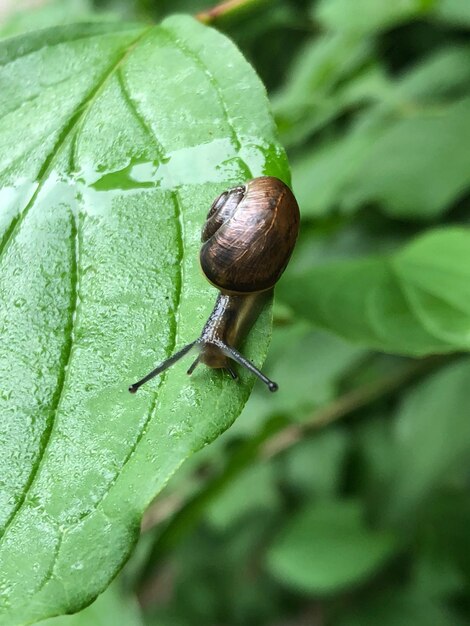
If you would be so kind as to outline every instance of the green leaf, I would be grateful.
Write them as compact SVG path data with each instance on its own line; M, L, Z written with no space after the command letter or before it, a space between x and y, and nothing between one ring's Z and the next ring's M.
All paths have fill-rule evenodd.
M274 480L274 474L272 466L266 463L254 465L248 468L229 482L227 486L207 507L205 517L213 527L221 531L228 529L238 522L250 513L260 514L277 509L279 504L279 497Z
M315 36L303 47L292 65L286 83L274 96L273 105L283 141L290 145L296 145L349 108L361 106L364 100L371 96L369 84L365 90L360 82L372 83L374 96L387 88L387 79L384 72L375 59L374 50L375 46L374 37L383 29L426 13L432 4L432 0L397 0L393 3L381 0L358 0L353 5L347 0L325 0L313 5L312 16L327 31L321 37Z
M470 28L470 4L465 0L438 0L434 13L438 18L449 22L457 27L466 28Z
M404 590L399 589L385 591L374 594L369 593L366 599L357 607L348 606L337 619L332 622L332 626L377 626L377 624L384 626L464 626L468 621L460 619L457 614L433 597L424 596L414 590Z
M434 520L426 519L426 530L420 529L425 538L430 537L431 550L428 548L423 551L422 546L419 554L415 559L413 571L413 585L421 594L430 597L442 599L451 598L460 592L464 591L466 584L463 574L459 570L455 557L447 552L439 554L435 546L432 545L436 543L436 528L434 527L430 533L429 529ZM467 543L466 540L463 544L456 547L461 555L463 550L466 552L464 558L468 560ZM421 535L419 543L423 543L423 538ZM447 519L445 525L450 521Z
M276 402L273 403L260 387L254 390L235 428L239 435L244 428L245 433L252 433L261 422L273 416L281 415L295 421L301 421L310 416L313 410L328 403L336 397L341 379L352 368L364 357L365 351L356 346L342 340L335 335L317 329L312 330L310 326L304 322L275 330L272 346L266 364L266 368L275 380L282 380L283 384L276 395Z
M428 562L432 557L434 566L434 572L429 572L433 564L429 564L427 580L422 566L417 568L415 575L417 584L425 588L431 588L431 593L442 593L442 584L449 586L447 590L448 595L454 594L459 583L467 588L470 580L470 537L468 531L470 520L470 503L468 498L467 477L468 463L461 463L463 478L457 488L452 486L446 490L441 489L423 510L419 517L418 531L421 536L421 542L427 550ZM443 571L443 575L437 580L437 574ZM453 589L449 589L452 585L452 577L454 582ZM436 562L439 562L439 568L436 568Z
M391 474L388 501L391 512L395 515L406 515L422 501L434 489L448 480L453 472L460 469L466 474L466 464L470 458L470 422L468 418L468 408L470 404L470 391L468 382L470 374L470 359L467 358L446 367L417 386L405 399L395 423L394 433L394 468Z
M329 213L337 207L352 209L347 205L350 197L345 191L345 187L353 181L357 181L357 171L368 153L381 129L368 127L357 132L352 132L341 138L321 144L299 156L293 163L292 170L294 190L304 217L316 217Z
M422 62L418 63L400 77L396 85L395 97L402 110L403 115L409 114L413 109L411 102L419 103L418 110L427 105L433 105L438 106L434 113L442 112L442 105L446 103L452 103L455 98L462 97L470 91L470 46L461 44L441 47L424 58ZM431 107L430 114L434 111Z
M344 113L362 109L367 100L386 100L396 98L397 86L389 77L389 72L375 53L377 35L383 30L428 14L433 6L433 0L398 0L393 3L381 0L359 0L353 4L346 0L325 0L313 5L312 16L327 31L320 37L316 36L307 42L295 59L285 84L273 97L273 105L283 141L290 145L296 145ZM344 127L341 119L339 139L334 143L340 142L344 132ZM343 179L344 175L340 167L331 170ZM439 77L445 85L448 78L444 75ZM318 150L318 142L314 142L314 155ZM316 182L311 187L316 196ZM353 162L346 165L348 170L354 166ZM369 121L370 110L364 117ZM330 127L327 137L332 136Z
M467 147L470 141L470 99L465 99L447 107L420 111L400 121L387 130L373 144L355 174L353 185L344 187L349 205L353 207L369 202L378 202L389 215L400 217L434 218L439 215L470 188L470 155Z
M338 103L337 91L343 82L351 78L370 57L371 51L370 41L348 34L327 34L319 39L315 38L304 46L295 60L286 83L273 98L273 106L277 121L283 140L294 145L337 115Z
M432 231L418 238L394 254L349 261L334 262L314 267L281 283L280 295L296 312L313 322L364 346L390 352L409 355L423 355L438 352L447 352L470 349L470 230L463 228L450 228Z
M11 11L11 15L7 15L6 23L0 24L0 37L10 37L19 34L48 27L74 23L80 21L90 21L101 18L93 14L93 9L91 0L46 0L36 6L28 6L26 2L21 3Z
M321 503L303 511L294 518L268 552L268 566L271 573L288 585L297 589L318 594L331 593L361 582L374 573L393 554L396 544L394 537L387 531L375 531L367 528L363 519L363 512L358 501L335 501Z
M143 626L143 621L141 618L137 600L130 596L122 590L118 583L114 583L89 606L80 612L73 615L61 616L41 621L37 626L114 626L117 624L125 624L125 626Z
M392 216L433 219L451 206L470 186L468 159L466 147L470 131L469 114L470 101L466 98L456 103L455 99L468 95L470 87L470 48L462 46L456 46L437 51L395 81L388 80L378 71L372 71L360 80L357 78L343 89L339 102L343 108L372 99L373 104L356 116L348 132L340 131L302 152L293 163L294 188L304 215L317 216L338 208L346 213L358 209L365 203L378 203L385 212Z
M389 216L404 218L435 219L463 195L470 187L469 167L470 161L466 148L470 135L470 100L466 100L436 109L410 110L410 115L391 123L386 119L360 125L343 138L328 143L304 154L294 165L293 180L300 204L305 209L304 214L316 216L338 207L344 211L351 212L368 203L378 203Z
M310 494L320 498L331 497L338 493L341 485L342 475L346 457L349 447L348 435L340 429L331 428L320 433L314 437L306 438L295 445L286 453L280 461L280 472L283 484L288 483L292 491Z
M357 0L353 4L347 0L321 0L318 5L314 5L314 15L324 27L333 30L354 32L364 34L377 31L395 26L401 22L428 12L434 4L434 0L396 0L392 3L385 0Z
M57 28L8 41L0 45L0 326L3 335L0 350L0 460L1 588L0 624L17 624L79 609L101 593L125 561L137 539L142 512L184 460L223 431L235 420L248 396L253 379L242 371L238 385L220 373L201 366L190 379L182 362L131 397L126 387L175 350L198 336L217 294L202 276L198 266L200 229L212 200L223 189L264 173L289 178L284 154L277 140L263 85L235 47L225 37L187 17L176 16L155 27L103 24ZM264 358L270 332L269 306L258 320L243 350L258 363Z

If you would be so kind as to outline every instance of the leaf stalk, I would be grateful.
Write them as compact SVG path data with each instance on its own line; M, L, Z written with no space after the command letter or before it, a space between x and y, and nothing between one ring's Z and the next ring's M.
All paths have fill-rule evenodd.
M211 24L219 18L235 12L248 6L258 3L260 0L226 0L209 9L207 9L196 14L196 19L206 24Z

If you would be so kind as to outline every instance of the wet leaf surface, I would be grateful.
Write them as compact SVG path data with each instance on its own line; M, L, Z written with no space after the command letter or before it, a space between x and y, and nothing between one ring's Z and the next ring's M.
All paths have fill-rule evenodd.
M266 172L287 180L286 160L276 138L263 86L230 40L186 17L172 17L155 27L110 24L64 27L10 40L0 46L0 348L0 477L0 561L0 623L10 626L81 608L103 590L127 558L136 539L142 512L185 458L224 431L241 411L253 381L242 372L239 383L201 366L190 379L182 362L132 397L126 387L183 344L197 337L217 294L201 275L197 260L201 224L214 197L224 189ZM270 312L264 311L243 349L258 364L265 354L270 331Z

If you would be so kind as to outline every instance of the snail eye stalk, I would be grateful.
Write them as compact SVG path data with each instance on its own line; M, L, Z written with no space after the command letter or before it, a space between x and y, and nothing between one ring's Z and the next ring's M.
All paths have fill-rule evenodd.
M191 365L187 371L187 375L191 375L199 363L200 361L199 355Z
M278 385L263 374L258 368L235 349L232 347L224 344L220 344L220 348L225 355L244 367L260 379L264 383L268 386L269 391L274 392L278 390ZM229 372L233 379L233 370Z
M232 368L228 367L225 368L233 380L237 380L238 379L238 375L237 374Z
M233 360L248 370L265 383L270 391L274 392L278 390L278 385L267 377L252 363L234 348L219 341L214 345L227 357ZM170 367L190 352L195 345L201 343L199 339L184 347L162 363L137 382L129 386L129 392L134 394L144 384ZM198 356L188 369L187 374L191 375L197 366L201 361L201 356ZM224 367L233 380L239 379L237 373L229 366Z
M166 360L149 373L139 381L129 386L129 392L134 394L142 385L167 369L187 354L194 346L196 342L194 341L184 347Z

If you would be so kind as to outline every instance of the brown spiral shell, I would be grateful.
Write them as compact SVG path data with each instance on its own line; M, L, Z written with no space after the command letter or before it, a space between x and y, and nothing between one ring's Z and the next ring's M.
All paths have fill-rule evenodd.
M244 294L267 290L273 287L283 272L289 260L297 238L300 218L298 204L291 190L280 180L274 177L263 176L251 180L244 186L231 189L220 195L212 205L202 232L202 245L200 253L201 267L207 279L223 293L230 294Z

